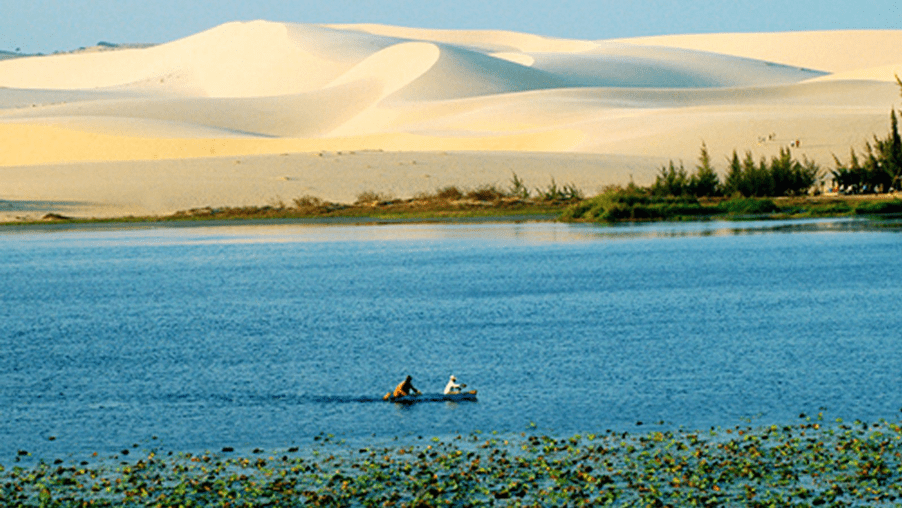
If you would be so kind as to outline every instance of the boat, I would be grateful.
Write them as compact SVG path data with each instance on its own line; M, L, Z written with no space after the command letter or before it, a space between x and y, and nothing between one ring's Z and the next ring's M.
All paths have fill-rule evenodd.
M431 393L424 393L417 395L411 395L399 397L393 397L388 392L383 398L383 400L398 403L440 402L477 401L477 390L469 390L469 391L453 394Z

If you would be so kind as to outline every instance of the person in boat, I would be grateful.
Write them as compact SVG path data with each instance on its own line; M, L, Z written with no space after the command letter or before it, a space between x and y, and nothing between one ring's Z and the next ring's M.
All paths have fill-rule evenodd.
M422 393L412 385L412 378L409 374L405 380L398 385L392 393L391 398L403 397L407 396L413 393L419 395Z
M445 387L443 393L446 395L453 394L457 394L461 393L462 388L466 387L466 384L458 384L455 376L451 374L449 381Z

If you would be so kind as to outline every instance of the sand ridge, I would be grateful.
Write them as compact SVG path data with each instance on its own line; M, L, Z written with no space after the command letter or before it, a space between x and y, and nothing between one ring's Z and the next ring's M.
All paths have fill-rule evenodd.
M10 214L25 208L15 203L65 202L65 178L45 179L47 173L91 180L59 169L67 165L89 172L91 167L119 168L123 187L137 186L130 162L160 174L172 174L167 167L191 168L205 176L154 181L155 193L191 196L183 187L230 174L235 160L254 160L259 172L267 159L284 161L284 154L369 151L372 161L355 166L358 173L315 186L323 199L345 199L367 181L405 195L419 189L423 181L405 182L406 174L381 165L386 152L448 153L432 162L456 169L460 185L505 181L528 154L546 162L560 160L537 154L569 154L564 160L586 172L577 178L591 191L607 183L624 183L625 174L644 184L652 180L662 160L683 160L691 165L703 140L716 157L739 149L770 156L782 146L798 142L797 153L825 164L887 127L889 110L900 102L894 74L902 74L902 58L894 50L902 40L902 31L848 31L763 34L720 34L584 41L500 31L431 30L380 25L310 25L255 21L228 23L182 39L151 47L0 60L0 177L40 181L7 187L0 196ZM75 201L95 204L83 213L122 211L166 213L190 203L183 199L124 200L105 185L92 194L86 191ZM218 194L194 188L195 206L247 202L249 197L233 186L217 186ZM452 160L458 157L471 163L477 153L485 153L485 167L494 168L492 182L474 182L476 171ZM551 165L546 172L552 178L568 169ZM327 173L334 168L325 163L318 171ZM628 159L629 172L618 166Z
M819 70L831 73L842 73L863 69L887 66L902 68L902 59L894 48L902 47L902 30L838 30L834 31L758 33L734 33L675 35L621 39L619 41L628 44L700 50ZM880 79L892 79L889 75Z

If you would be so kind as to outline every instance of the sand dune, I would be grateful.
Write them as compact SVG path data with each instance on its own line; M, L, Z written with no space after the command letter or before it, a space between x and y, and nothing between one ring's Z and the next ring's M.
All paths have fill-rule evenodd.
M385 152L409 153L430 161L429 173L461 185L504 182L522 167L539 176L534 161L544 161L548 177L582 183L590 192L607 183L651 182L662 161L681 159L691 165L703 140L715 155L739 150L767 156L798 140L797 153L827 164L887 126L889 110L901 101L894 74L902 74L901 31L863 31L690 35L599 41L570 40L501 31L428 30L377 25L303 25L258 21L229 23L186 38L146 48L4 59L0 69L0 177L15 184L0 189L0 218L54 211L54 203L83 203L82 214L162 213L209 204L252 204L269 191L287 199L284 181L245 192L249 185L210 184L210 179L245 181L304 154L358 151L354 161L339 177L329 178L335 168L326 158L302 156L310 169L290 182L314 181L318 196L338 201L363 190L386 190L408 196L434 180L399 170ZM130 191L118 192L109 184L85 187L95 169ZM140 199L141 185L152 181L154 199ZM157 174L137 177L133 167Z
M618 41L629 44L699 50L765 61L835 73L902 63L898 49L902 44L902 30L838 30L821 32L744 33L684 35L676 35L623 39Z
M0 73L2 86L13 88L81 90L103 88L123 90L140 90L149 94L182 95L216 97L250 97L287 95L320 89L371 53L399 42L393 39L343 33L323 27L262 22L230 23L180 40L143 49L132 49L94 53L77 53L18 59L6 62Z

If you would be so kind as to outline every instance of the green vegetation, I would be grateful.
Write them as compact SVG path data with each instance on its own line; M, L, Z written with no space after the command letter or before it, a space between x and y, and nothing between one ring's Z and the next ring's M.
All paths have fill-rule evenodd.
M769 161L763 157L756 163L751 152L746 152L745 158L741 160L735 150L730 159L728 171L723 184L713 167L706 145L702 143L698 164L694 173L690 175L681 163L678 168L671 160L668 166L662 167L655 181L648 190L652 196L679 196L710 197L723 196L766 197L797 196L809 194L818 181L820 170L819 166L812 161L805 159L798 161L793 158L789 148L781 148L779 155L772 157Z
M820 169L817 164L804 158L801 162L794 159L789 148L781 148L779 155L772 157L769 163L763 156L756 165L750 152L746 152L745 158L740 162L737 153L733 152L727 177L723 190L725 195L740 195L746 197L766 197L799 196L810 194L817 183L820 175Z
M898 120L894 109L891 113L891 126L890 131L883 139L875 135L873 143L867 142L860 159L853 147L850 151L850 158L848 163L843 163L838 157L834 156L836 167L832 172L834 188L839 192L847 194L864 194L882 192L888 192L894 189L899 189L902 184L902 138L899 133Z
M890 130L886 137L874 136L873 143L866 142L861 162L854 148L850 149L850 158L847 164L834 155L836 169L832 170L834 190L846 194L864 194L890 191L902 187L902 138L899 131L898 120L895 109L891 109ZM897 74L896 80L902 92L902 81Z
M228 207L206 207L180 211L168 216L130 217L111 219L77 219L54 213L46 214L39 223L118 223L229 220L294 219L328 220L332 219L376 221L383 220L432 220L532 216L552 220L569 206L583 198L582 192L573 184L560 185L552 178L549 186L531 191L517 173L513 173L508 189L493 185L484 185L471 189L449 186L438 189L432 193L422 193L408 199L399 199L388 194L369 190L359 193L352 204L329 202L315 196L305 195L293 199L289 205L279 199L266 206ZM9 225L29 225L35 222L14 222Z
M780 211L779 207L772 200L759 198L734 198L734 199L722 202L718 205L718 209L726 214L736 216L752 216L772 214L776 213Z
M874 201L858 203L853 210L856 215L873 215L894 214L898 214L902 213L902 200L895 199L891 201Z
M580 202L568 208L561 216L561 220L570 221L604 221L641 220L658 220L682 217L691 217L708 216L717 213L716 209L704 206L694 197L655 196L644 190L634 187L623 189L615 187L609 189L597 196Z
M866 200L842 197L811 196L778 198L697 198L689 196L656 196L648 189L631 186L626 188L620 187L610 187L601 194L568 207L559 218L564 221L599 222L668 220L695 220L715 218L728 219L798 218L833 216L902 214L902 200L891 198L873 198Z
M902 201L892 198L862 201L815 197L820 193L817 187L822 176L820 166L806 158L801 161L794 159L789 148L781 148L778 155L756 161L749 150L741 160L735 149L730 158L727 172L722 182L713 167L707 147L703 141L695 171L691 175L681 162L678 166L672 161L662 168L651 186L644 188L631 184L626 187L610 187L600 194L569 207L561 216L561 220L601 222L655 220L691 220L710 217L739 218L779 217L783 218L855 215L902 214ZM888 192L902 186L902 141L894 109L891 114L891 129L885 138L875 136L873 145L867 142L862 164L853 148L848 166L836 159L837 169L832 171L835 190L843 194L856 194Z
M582 198L581 192L573 185L559 186L553 178L547 188L537 188L534 193L530 191L522 179L513 172L510 184L507 189L492 185L483 185L470 189L451 186L440 188L432 193L422 193L408 199L398 199L389 194L368 190L358 194L353 204L347 204L328 202L314 196L302 196L293 200L293 207L280 202L266 207L228 208L206 208L189 210L164 218L169 220L192 219L279 218L352 218L359 217L376 218L447 218L504 216L523 214L557 215L567 206Z
M25 467L0 468L0 498L6 504L18 506L396 506L716 506L889 506L902 500L902 427L894 422L844 424L801 415L803 422L793 425L744 426L706 431L656 430L645 433L604 432L559 438L525 432L511 436L475 434L447 439L419 440L419 444L387 446L353 446L319 435L311 446L267 453L258 449L243 456L226 446L221 453L175 454L157 449L142 452L139 459L114 458L68 463L58 460Z
M723 190L719 178L712 165L706 145L703 141L700 152L699 163L696 167L696 171L690 176L682 164L677 168L672 160L667 167L662 167L658 176L648 192L655 196L682 196L709 197L723 195Z

